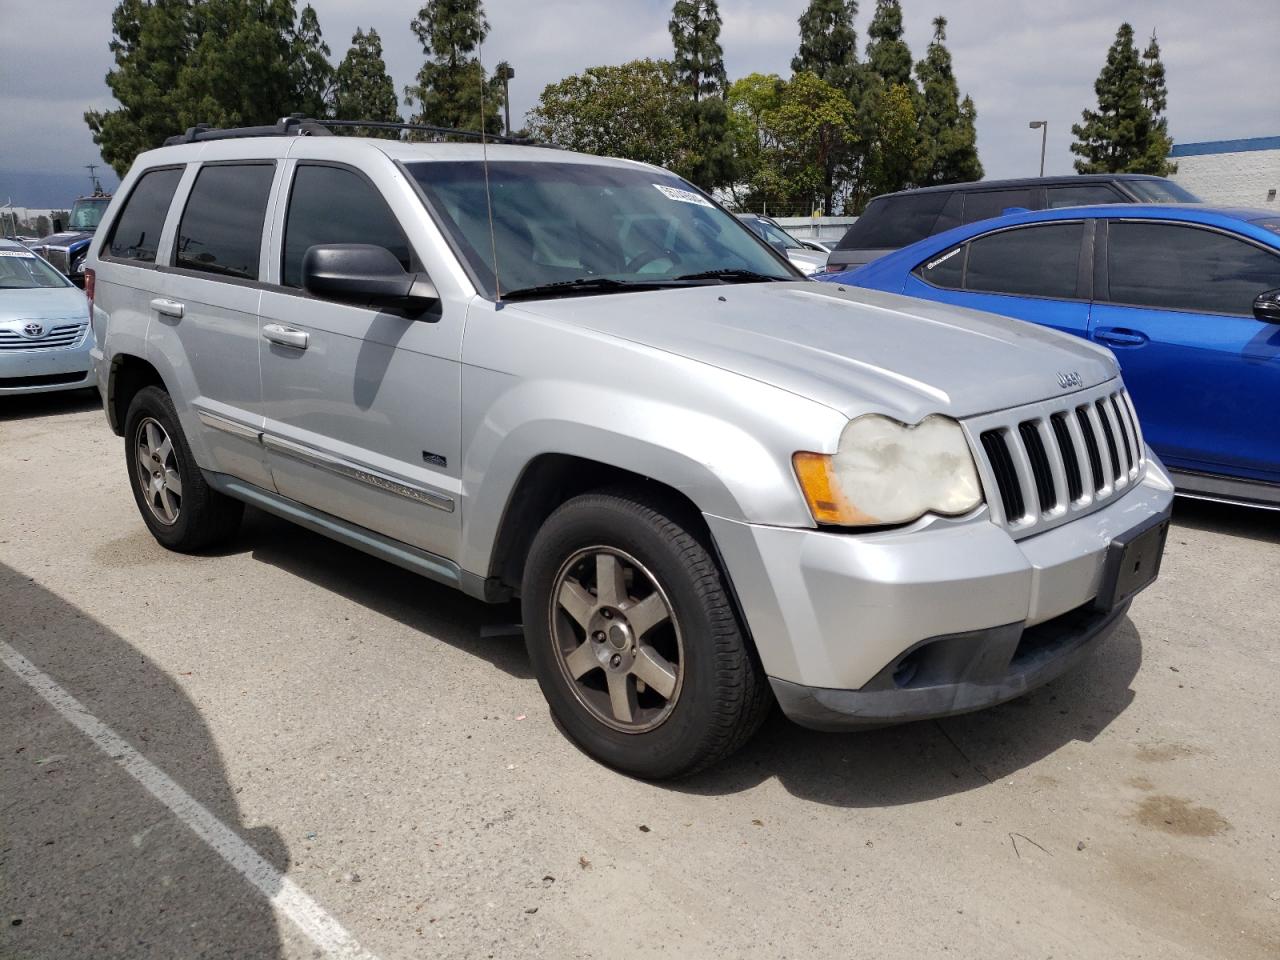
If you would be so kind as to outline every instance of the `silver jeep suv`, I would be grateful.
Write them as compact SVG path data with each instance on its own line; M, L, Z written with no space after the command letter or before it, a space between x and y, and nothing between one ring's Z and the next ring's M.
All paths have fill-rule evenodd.
M573 739L600 761L646 778L683 775L724 757L749 738L775 700L796 722L824 730L948 715L1007 700L1057 676L1118 627L1133 595L1157 575L1171 502L1171 482L1147 447L1111 354L1088 343L1011 319L808 280L690 183L654 166L530 146L414 143L333 136L283 120L277 129L190 132L176 144L140 155L115 198L87 259L97 374L111 427L125 439L126 470L144 522L164 547L195 552L233 535L246 502L491 603L519 597L530 660L552 712Z

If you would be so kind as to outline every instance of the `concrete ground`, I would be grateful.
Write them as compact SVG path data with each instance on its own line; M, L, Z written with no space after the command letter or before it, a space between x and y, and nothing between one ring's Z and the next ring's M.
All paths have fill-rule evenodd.
M966 717L849 736L808 733L775 715L752 744L718 768L674 785L636 782L602 768L577 751L552 724L519 640L485 631L513 617L262 514L251 513L237 542L214 557L168 554L144 530L125 482L122 447L90 396L0 401L0 637L234 832L268 864L256 888L155 795L10 669L0 665L0 958L314 957L325 953L267 898L281 872L375 957L728 958L1269 958L1280 956L1280 515L1179 502L1161 580L1137 599L1124 629L1079 670L1022 700Z

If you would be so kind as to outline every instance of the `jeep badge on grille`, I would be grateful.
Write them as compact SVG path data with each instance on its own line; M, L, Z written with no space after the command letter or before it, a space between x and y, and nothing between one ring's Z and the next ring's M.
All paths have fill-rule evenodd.
M1070 388L1078 388L1083 386L1083 380L1080 374L1076 371L1058 373L1058 382L1061 388L1065 389Z

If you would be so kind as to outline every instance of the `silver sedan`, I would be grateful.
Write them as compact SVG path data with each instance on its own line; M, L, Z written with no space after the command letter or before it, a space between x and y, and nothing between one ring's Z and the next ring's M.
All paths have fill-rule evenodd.
M45 261L20 243L0 239L0 395L46 392L95 386L91 373L89 306L85 294Z

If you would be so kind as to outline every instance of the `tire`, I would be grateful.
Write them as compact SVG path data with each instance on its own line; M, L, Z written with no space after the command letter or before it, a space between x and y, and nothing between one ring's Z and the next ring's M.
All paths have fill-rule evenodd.
M674 517L681 513L634 491L620 490L584 494L565 503L548 518L535 537L525 566L521 599L526 641L534 672L554 716L571 739L594 758L621 771L644 778L661 779L688 775L719 761L740 748L756 731L773 703L763 671L743 633L716 562L702 542Z
M157 541L170 550L187 553L203 550L228 540L237 533L243 513L243 504L213 490L206 482L194 459L169 394L159 387L149 386L140 390L131 401L125 420L125 458L131 489L143 520Z

